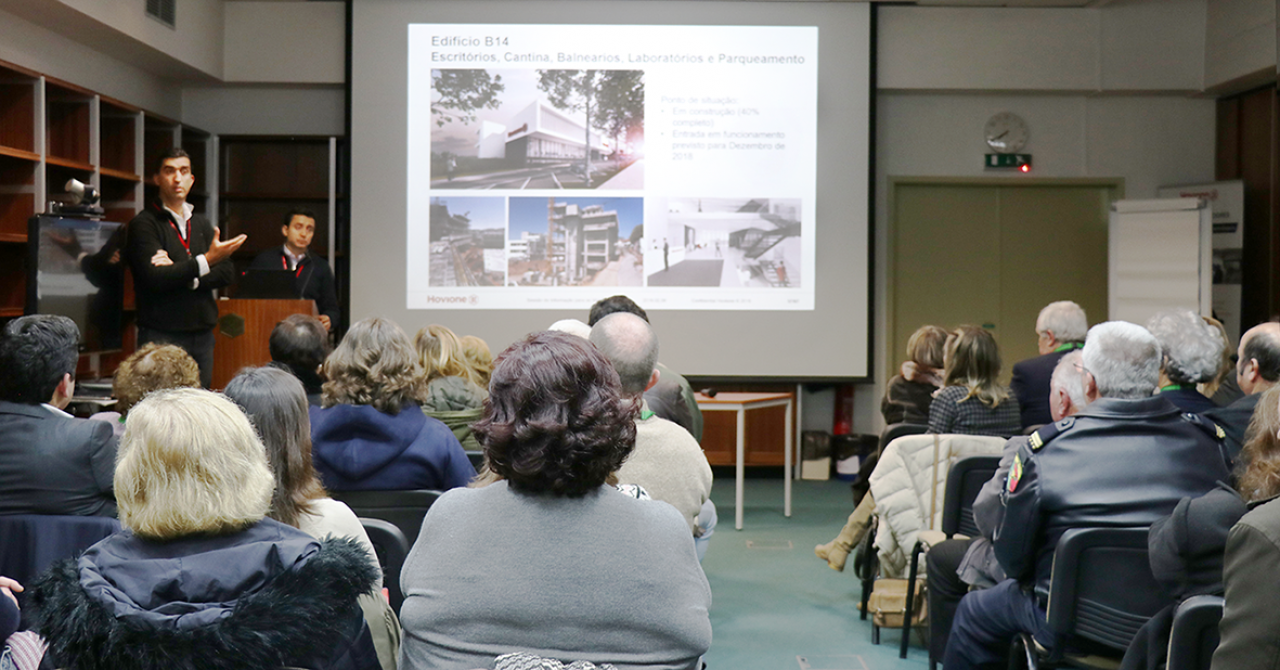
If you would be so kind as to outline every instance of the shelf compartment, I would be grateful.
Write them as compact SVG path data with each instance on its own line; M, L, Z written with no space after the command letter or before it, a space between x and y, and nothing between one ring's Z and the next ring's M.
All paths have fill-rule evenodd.
M223 191L233 194L260 194L272 197L305 198L323 193L326 200L329 189L329 144L327 140L299 140L288 138L273 141L224 138L220 141L222 152L221 166Z
M15 193L13 194L0 194L0 239L11 242L25 242L27 238L29 218L34 214L35 199L32 193Z
M0 68L0 137L0 146L30 153L35 153L35 79L18 74L5 68Z
M119 170L103 166L99 168L100 174L104 177L135 183L140 182L142 179L140 175L135 174L130 171Z
M77 90L47 83L46 88L46 106L48 150L47 160L52 161L55 157L79 164L90 164L90 97Z
M127 175L135 181L140 180L134 173L136 166L135 147L137 114L103 103L101 107L100 122L100 162L103 174L107 174L109 170L120 175Z
M22 315L25 307L26 299L26 246L17 244L0 244L0 316L10 317Z

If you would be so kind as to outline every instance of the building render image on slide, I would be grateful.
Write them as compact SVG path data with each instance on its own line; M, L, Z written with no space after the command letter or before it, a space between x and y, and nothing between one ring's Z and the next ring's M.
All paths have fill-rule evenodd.
M801 203L799 199L698 198L694 199L670 199L666 203L665 221L655 221L643 244L646 250L645 267L648 286L763 287L791 288L800 286L801 257Z
M505 278L506 260L504 245L505 229L505 197L431 197L430 202L429 229L430 246L429 267L429 285L442 287L465 286L502 286Z
M508 284L527 286L641 286L643 264L638 243L644 229L639 224L642 214L643 200L639 198L512 198L508 250Z
M644 82L641 70L432 70L432 188L505 190L578 188L639 189L643 187Z

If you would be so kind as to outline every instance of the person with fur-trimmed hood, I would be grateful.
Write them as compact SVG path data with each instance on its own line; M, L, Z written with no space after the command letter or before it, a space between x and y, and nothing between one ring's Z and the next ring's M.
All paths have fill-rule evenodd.
M264 447L243 411L222 395L195 389L156 391L132 409L120 447L114 479L123 530L91 547L77 560L62 560L32 584L27 608L32 628L46 638L55 667L164 670L303 667L318 670L379 670L379 663L357 599L371 588L378 575L365 550L349 538L318 540L297 529L267 518L275 484Z

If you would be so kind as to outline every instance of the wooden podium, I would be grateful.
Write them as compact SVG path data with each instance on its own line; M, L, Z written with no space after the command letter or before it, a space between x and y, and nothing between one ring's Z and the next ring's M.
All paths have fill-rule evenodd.
M232 299L218 300L218 324L215 330L215 343L212 387L219 390L225 387L239 370L247 366L261 366L271 361L268 344L270 335L277 323L293 314L319 315L313 300Z

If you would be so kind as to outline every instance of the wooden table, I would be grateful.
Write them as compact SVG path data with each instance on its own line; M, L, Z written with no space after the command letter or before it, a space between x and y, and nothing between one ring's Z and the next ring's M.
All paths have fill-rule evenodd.
M694 394L700 411L735 411L737 420L735 466L736 470L735 508L735 529L739 530L743 528L744 499L743 494L744 483L745 415L747 411L785 405L784 516L791 517L793 445L792 412L795 395L790 393L765 393L721 392L713 398L700 393Z

